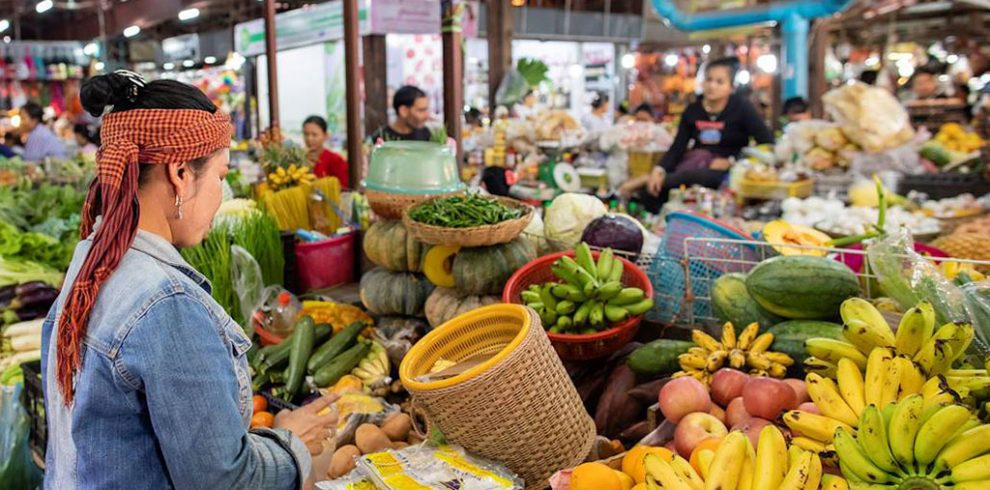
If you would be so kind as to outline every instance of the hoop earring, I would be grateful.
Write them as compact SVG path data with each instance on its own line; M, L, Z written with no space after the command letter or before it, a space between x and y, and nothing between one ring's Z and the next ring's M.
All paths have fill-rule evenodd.
M175 202L175 207L177 208L178 214L178 219L181 220L183 219L182 205L182 201L180 196L176 193Z

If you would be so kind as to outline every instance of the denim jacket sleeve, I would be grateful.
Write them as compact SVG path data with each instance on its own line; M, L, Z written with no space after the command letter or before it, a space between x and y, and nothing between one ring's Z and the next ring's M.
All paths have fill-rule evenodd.
M144 393L151 424L159 443L172 483L176 488L193 489L241 488L300 489L310 470L311 458L302 441L283 430L246 431L239 404L239 388L232 349L208 307L190 293L178 292L154 303L135 325L121 346L117 369L123 380Z

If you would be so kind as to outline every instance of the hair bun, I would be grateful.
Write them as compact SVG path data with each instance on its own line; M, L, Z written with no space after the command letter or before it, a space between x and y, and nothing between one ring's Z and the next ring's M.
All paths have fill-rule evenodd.
M119 70L115 72L93 77L84 82L80 90L80 97L83 108L94 117L100 117L114 107L127 106L134 103L139 91L145 84L144 80L136 73Z

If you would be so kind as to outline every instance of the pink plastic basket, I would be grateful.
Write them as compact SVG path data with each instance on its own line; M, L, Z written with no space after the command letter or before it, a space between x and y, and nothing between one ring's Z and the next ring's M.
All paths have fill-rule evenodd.
M354 233L348 233L340 236L321 241L298 243L295 248L299 283L302 290L307 291L353 282L355 257L354 252Z

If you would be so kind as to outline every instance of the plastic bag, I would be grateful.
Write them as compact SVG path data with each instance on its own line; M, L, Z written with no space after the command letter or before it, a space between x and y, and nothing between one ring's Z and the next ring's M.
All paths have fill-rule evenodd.
M3 482L3 488L14 489L31 489L40 488L42 481L42 474L33 461L28 443L29 427L29 421L28 416L18 397L24 385L17 384L0 386L0 482Z
M972 282L967 274L961 274L956 280L964 296L964 305L975 330L976 340L974 344L983 356L990 355L990 280Z
M383 489L434 488L438 489L455 488L462 490L520 490L524 487L522 479L500 464L477 457L456 446L435 446L431 444L423 444L399 450L389 450L363 456L358 461L358 467L375 482L377 487Z
M250 338L254 333L254 323L250 320L254 311L260 302L264 285L261 269L259 264L247 250L237 245L231 245L231 277L234 290L238 298L239 306L243 318L247 320L244 326L245 334Z
M962 290L944 275L933 262L915 251L913 239L907 229L902 229L874 242L867 247L867 253L870 269L876 276L878 284L884 295L893 299L905 310L914 306L921 301L928 301L933 305L939 325L955 321L970 321L970 317L966 309L966 299Z
M530 87L525 78L521 75L517 69L513 68L503 76L496 93L496 104L502 106L510 107L517 102L521 101L529 91Z
M878 152L903 145L915 137L907 112L893 95L885 89L856 82L827 92L822 98L826 111L840 127L847 138L868 152Z
M369 423L379 426L392 415L401 410L398 406L387 403L385 400L362 393L356 392L344 392L334 404L334 408L338 411L338 424L336 438L337 447L353 443L356 430L362 424Z

